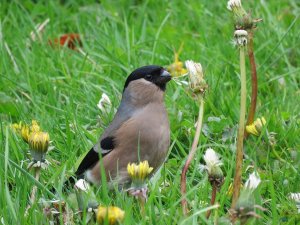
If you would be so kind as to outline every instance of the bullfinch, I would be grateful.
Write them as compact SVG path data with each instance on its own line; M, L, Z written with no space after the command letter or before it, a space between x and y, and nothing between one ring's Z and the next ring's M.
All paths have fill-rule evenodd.
M124 186L130 182L130 178L127 172L127 167L128 163L137 163L141 161L147 160L154 172L162 165L166 158L170 143L170 129L168 117L164 102L164 95L167 83L171 80L171 76L162 66L150 65L141 67L133 71L128 77L124 86L121 102L115 115L111 123L104 131L99 140L86 155L81 162L75 174L77 179L82 178L95 185L100 185L102 180L101 176L104 174L109 183L115 182L120 186ZM72 181L69 182L74 183L74 176Z

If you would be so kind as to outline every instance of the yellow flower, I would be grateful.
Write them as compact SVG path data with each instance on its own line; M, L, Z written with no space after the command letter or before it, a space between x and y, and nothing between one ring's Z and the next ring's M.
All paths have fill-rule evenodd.
M117 207L113 206L105 207L99 206L97 212L97 222L100 224L104 224L105 220L107 219L107 220L110 225L117 224L123 221L125 213L124 211Z
M32 120L32 123L30 127L26 124L24 124L21 122L12 124L12 128L16 133L20 135L25 142L28 143L30 135L33 133L38 132L40 131L40 127L37 122L36 120Z
M228 197L231 197L233 193L233 183L230 183L229 187L228 188L227 193L226 193ZM240 187L241 190L243 188L243 184L241 184Z
M136 181L143 182L148 175L152 172L153 168L151 167L149 167L148 161L145 161L141 162L137 165L136 163L128 164L127 169L128 173L133 181Z
M32 120L32 124L30 128L30 130L32 133L35 132L39 132L40 131L40 127L37 122L36 120Z
M168 72L169 71L172 76L176 77L181 76L187 73L187 71L184 67L183 69L183 61L182 63L179 59L179 53L176 53L175 51L174 56L174 63L173 63L167 67Z
M15 132L19 134L21 133L22 126L22 122L18 122L20 123L15 123L11 125L11 127L13 130Z
M257 119L251 124L246 126L246 130L247 132L256 136L259 136L260 135L262 130L266 123L266 121L264 117L262 117Z
M27 144L29 140L30 132L29 127L27 125L23 125L25 126L22 126L21 131L21 136L23 140L24 140Z
M48 150L49 140L49 134L46 132L33 132L35 133L31 133L29 139L29 145L31 149L39 152L46 152Z

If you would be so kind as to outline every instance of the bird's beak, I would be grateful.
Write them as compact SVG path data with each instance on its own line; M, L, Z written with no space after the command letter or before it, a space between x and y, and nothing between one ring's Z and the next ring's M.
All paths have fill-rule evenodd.
M165 70L164 69L160 76L160 80L164 83L166 83L171 80L172 77L171 77L170 73Z

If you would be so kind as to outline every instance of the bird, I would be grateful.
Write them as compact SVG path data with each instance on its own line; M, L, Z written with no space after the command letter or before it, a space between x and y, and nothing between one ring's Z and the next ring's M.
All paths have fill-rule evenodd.
M143 66L133 71L126 79L120 104L114 117L110 124L104 131L97 142L86 155L78 166L75 176L70 178L69 182L74 184L77 179L84 179L94 185L101 185L104 174L109 184L116 184L120 187L128 185L131 181L127 171L127 165L130 163L137 163L146 160L153 169L153 173L158 170L166 159L170 144L170 126L167 112L164 101L164 97L167 84L171 79L170 73L161 66L152 65Z

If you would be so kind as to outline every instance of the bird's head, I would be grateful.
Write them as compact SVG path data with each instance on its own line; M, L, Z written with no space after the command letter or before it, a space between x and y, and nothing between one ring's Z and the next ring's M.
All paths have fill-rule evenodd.
M163 67L155 65L150 65L148 66L144 66L137 69L132 72L128 77L126 81L124 87L124 91L126 88L130 83L131 82L136 80L143 79L154 84L160 89L165 92L167 82L171 81L171 76Z

